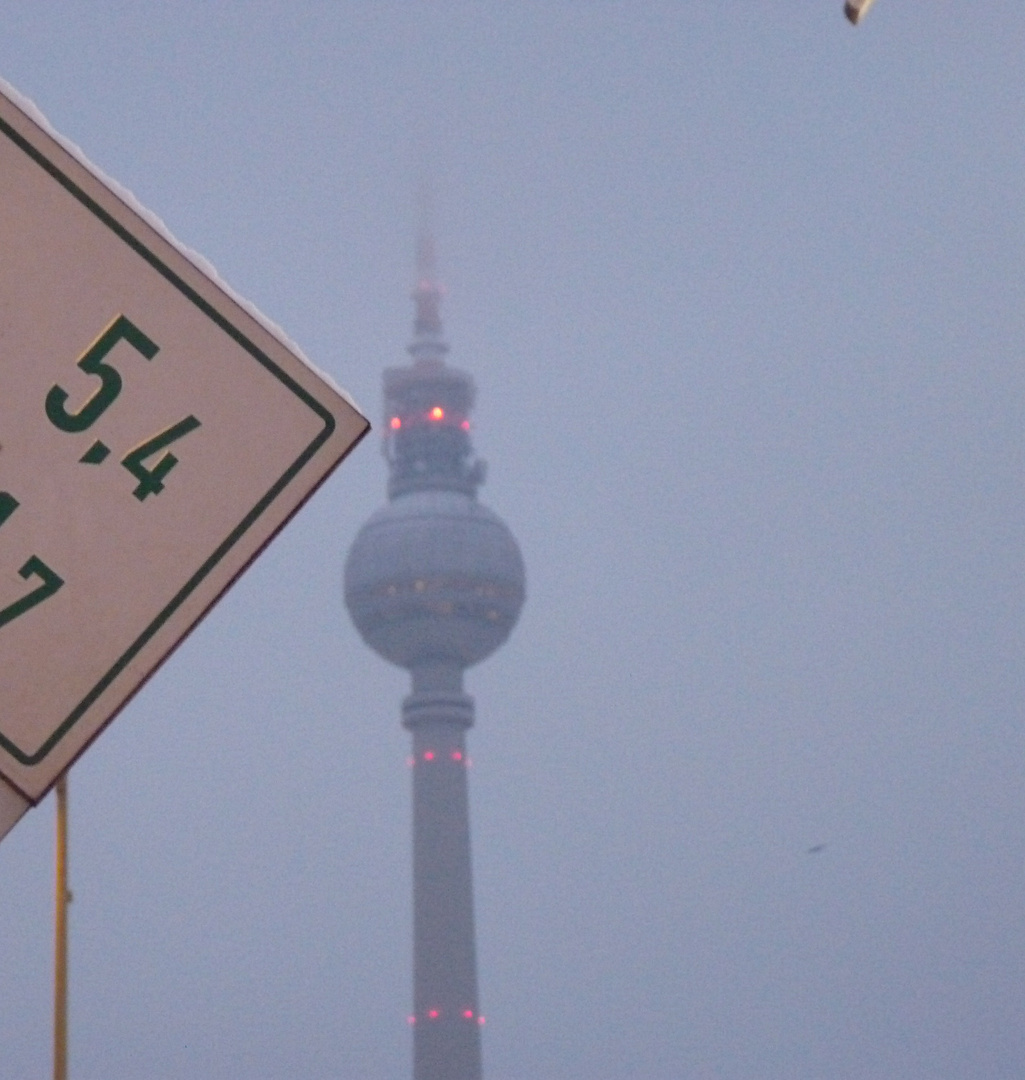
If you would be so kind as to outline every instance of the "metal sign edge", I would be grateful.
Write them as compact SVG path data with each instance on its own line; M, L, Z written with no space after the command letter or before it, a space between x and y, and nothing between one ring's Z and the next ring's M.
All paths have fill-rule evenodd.
M312 477L310 486L215 593L76 752L67 767L77 760L138 692L370 430L370 423L345 393L336 388L247 307L245 302L198 264L115 190L5 93L0 84L0 101L14 109L28 128L52 146L51 156L0 113L0 137L6 137L212 322L319 417L324 427L200 566L190 578L33 754L19 748L0 732L0 745L20 764L31 767L41 763L282 494L336 434L342 440ZM55 775L40 792L27 792L0 767L1 777L28 801L36 805L57 781ZM338 415L315 397L306 383L319 384L335 401ZM132 229L95 196L102 193L136 228ZM291 372L284 370L281 353L299 368ZM234 310L234 319L225 314L212 298ZM70 171L84 173L85 184L69 175ZM338 431L338 421L344 417L345 432ZM63 169L52 157L64 158ZM138 233L150 233L148 244ZM280 353L277 361L268 354L272 351ZM165 247L163 256L151 248ZM102 189L88 192L85 185ZM263 337L261 347L253 338Z

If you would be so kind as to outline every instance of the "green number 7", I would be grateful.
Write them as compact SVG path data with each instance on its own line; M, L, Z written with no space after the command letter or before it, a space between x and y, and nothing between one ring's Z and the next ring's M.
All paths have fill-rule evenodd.
M19 571L20 576L27 580L34 575L42 579L42 584L22 598L0 610L0 628L56 593L64 584L63 579L49 568L45 563L36 556L32 556Z
M27 580L34 575L42 579L42 584L24 597L0 610L0 628L56 593L63 585L65 581L36 556L31 556L19 571L20 576ZM18 507L18 501L7 492L0 492L0 526L4 523Z

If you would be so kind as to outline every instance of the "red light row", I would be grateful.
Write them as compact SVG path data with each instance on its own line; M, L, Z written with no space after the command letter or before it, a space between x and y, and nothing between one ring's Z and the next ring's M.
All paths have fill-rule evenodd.
M473 1009L465 1009L460 1013L460 1018L466 1020L475 1020L480 1025L485 1025L485 1017L482 1015L475 1015ZM442 1011L438 1008L432 1008L426 1012L426 1018L431 1021L440 1019ZM416 1015L411 1015L406 1019L411 1026L416 1024L418 1019Z
M440 406L434 406L425 414L425 418L432 422L440 422L444 420L446 415L444 408ZM401 429L403 425L403 421L401 417L396 415L390 418L389 425L392 430L397 430ZM463 419L460 424L461 429L468 431L470 428L470 423L468 419Z
M464 762L468 767L473 763L461 750L454 750L449 753L450 760L457 762ZM439 754L432 750L428 750L422 753L422 760L426 762L432 762L439 759ZM409 766L415 766L417 759L411 756L406 759Z

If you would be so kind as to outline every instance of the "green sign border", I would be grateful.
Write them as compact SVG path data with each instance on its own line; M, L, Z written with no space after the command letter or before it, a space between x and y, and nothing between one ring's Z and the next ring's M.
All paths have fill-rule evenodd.
M188 581L35 753L27 753L0 732L0 746L22 765L35 766L45 758L231 549L334 432L336 425L334 416L159 258L0 116L0 131L108 228L161 275L196 307L323 420L324 428L228 536L202 564Z

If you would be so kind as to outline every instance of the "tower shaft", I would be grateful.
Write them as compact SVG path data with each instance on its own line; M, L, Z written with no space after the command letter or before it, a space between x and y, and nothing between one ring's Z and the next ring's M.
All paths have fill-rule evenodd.
M465 733L473 718L473 700L464 694L414 694L404 701L404 724L412 730L413 744L414 1019L414 1080L480 1080L482 1071L477 988Z

